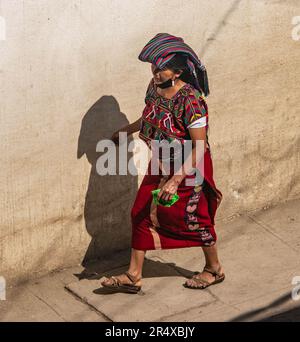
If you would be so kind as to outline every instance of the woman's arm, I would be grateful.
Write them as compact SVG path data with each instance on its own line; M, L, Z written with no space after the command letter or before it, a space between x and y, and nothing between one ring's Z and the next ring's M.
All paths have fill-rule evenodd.
M127 127L127 131L128 135L130 135L134 133L139 131L140 130L141 120L143 118L140 118L133 123L128 125Z
M130 135L138 131L139 131L141 122L141 118L140 118L134 122L133 123L126 126L118 130L117 132L127 132L128 135Z
M127 132L127 134L128 136L133 134L134 133L140 130L141 120L143 118L140 118L134 122L133 123L126 126L120 129L113 133L111 139L114 143L118 145L119 143L119 133L122 132Z
M158 200L163 199L167 201L171 199L171 197L175 194L177 190L179 185L183 180L190 172L189 166L192 165L192 168L195 169L197 165L199 166L202 159L206 150L206 127L199 128L189 128L189 132L191 137L193 146L192 151L189 155L187 159L178 171L177 170L174 174L161 189L158 195ZM196 141L204 142L204 149L196 150ZM187 172L184 170L187 169Z
M175 173L171 179L175 180L179 185L182 181L191 170L187 169L189 165L192 165L192 168L195 168L200 165L200 161L201 162L205 152L206 152L206 127L203 127L199 128L189 128L190 138L191 136L193 146L192 151L185 162L179 170ZM200 151L196 149L196 143L198 140L198 144L202 142L204 144L203 151L201 147ZM192 159L191 163L190 159Z

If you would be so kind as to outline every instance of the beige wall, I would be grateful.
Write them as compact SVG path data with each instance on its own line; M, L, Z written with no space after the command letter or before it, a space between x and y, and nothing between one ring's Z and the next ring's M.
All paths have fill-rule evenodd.
M145 90L151 76L150 64L139 62L137 57L144 44L158 32L166 32L183 37L205 62L210 77L211 95L208 100L210 119L209 139L211 144L217 185L225 197L218 213L219 219L298 197L300 193L299 168L299 96L300 42L292 39L292 17L300 15L300 4L298 0L277 1L241 0L186 1L120 0L1 0L0 14L6 21L6 41L0 41L1 150L0 191L0 273L11 283L39 275L54 269L80 263L84 258L101 257L107 253L130 246L130 212L141 177L129 176L112 176L100 177L95 171L96 158L100 155L95 152L96 141L109 137L114 130L138 118L143 108Z

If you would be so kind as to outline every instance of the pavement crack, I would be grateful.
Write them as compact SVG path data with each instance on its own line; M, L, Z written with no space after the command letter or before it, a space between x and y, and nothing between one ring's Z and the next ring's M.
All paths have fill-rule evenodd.
M247 217L251 220L257 224L274 237L279 240L285 245L294 251L298 253L299 251L292 246L285 242L282 238L272 231L268 225L260 221L252 216L248 214L247 213Z
M102 312L100 311L95 307L82 298L74 292L69 288L66 286L65 285L65 290L71 294L75 299L80 301L82 303L87 306L94 312L99 316L107 320L107 322L113 322L113 320Z
M29 289L27 290L36 298L48 307L65 322L67 322L67 320L56 310L48 303L42 298Z

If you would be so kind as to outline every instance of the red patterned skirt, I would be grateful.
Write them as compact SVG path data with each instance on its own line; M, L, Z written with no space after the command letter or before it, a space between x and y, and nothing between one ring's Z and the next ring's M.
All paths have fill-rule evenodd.
M147 172L143 179L138 191L135 201L131 210L132 232L132 248L139 250L167 249L200 246L213 246L217 240L217 236L214 228L216 211L222 199L222 194L216 187L213 178L213 167L210 150L207 149L204 156L204 180L202 184L190 186L185 184L185 178L178 187L179 200L170 207L165 207L154 203L151 191L162 187L172 175L172 171L167 175L151 175L151 160L149 163ZM195 174L186 176L186 178L195 178Z

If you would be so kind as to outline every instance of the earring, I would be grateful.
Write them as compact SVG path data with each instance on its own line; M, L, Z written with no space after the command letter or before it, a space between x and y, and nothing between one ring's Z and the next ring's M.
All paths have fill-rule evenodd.
M172 80L172 86L173 88L175 84L175 80Z

